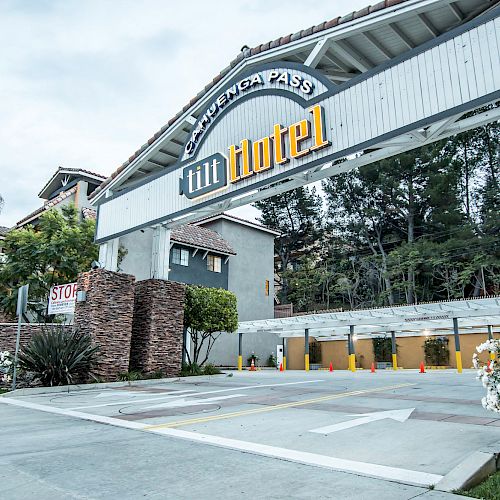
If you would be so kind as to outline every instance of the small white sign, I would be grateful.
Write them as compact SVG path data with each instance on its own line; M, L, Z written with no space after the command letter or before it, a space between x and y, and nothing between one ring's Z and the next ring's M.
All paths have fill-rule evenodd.
M49 315L56 314L74 314L77 291L77 283L71 283L63 285L57 285L52 287L49 294L48 313Z

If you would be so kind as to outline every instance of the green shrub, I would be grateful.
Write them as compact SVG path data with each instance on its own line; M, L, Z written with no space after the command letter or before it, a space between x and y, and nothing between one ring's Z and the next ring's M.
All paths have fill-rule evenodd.
M135 370L130 370L132 371L123 372L118 375L118 380L121 381L133 381L140 380L144 378L142 372Z
M188 363L184 363L183 362L181 371L180 376L193 376L202 375L202 370L198 364L196 363L186 364Z
M19 355L19 365L22 370L33 373L35 378L39 379L44 386L67 385L87 381L95 364L97 357L98 346L94 346L90 336L72 328L62 325L54 325L40 334L34 334L29 342L21 351Z
M208 363L204 366L203 370L203 374L206 375L213 375L220 374L221 372L221 370L217 367L214 365L210 363Z
M446 366L449 364L449 360L448 337L430 337L425 340L424 344L425 360L427 365L440 366Z
M374 358L376 362L392 362L392 341L391 337L372 337L373 350L374 354Z
M267 367L275 367L277 366L277 362L276 358L272 352L268 358L267 363Z

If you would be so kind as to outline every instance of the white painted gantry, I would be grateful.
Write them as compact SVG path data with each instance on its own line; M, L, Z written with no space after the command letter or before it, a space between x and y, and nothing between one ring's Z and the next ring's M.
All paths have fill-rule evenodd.
M488 0L407 0L380 8L366 9L321 29L310 29L246 52L204 89L165 127L153 137L105 182L92 199L98 208L96 241L102 245L102 260L108 268L115 268L119 236L153 226L159 233L166 231L162 251L153 251L152 277L168 277L168 265L164 264L168 247L169 228L254 202L400 153L500 119L500 107L490 106L500 99L500 5ZM179 182L188 169L215 154L228 155L228 147L246 139L252 144L271 133L276 122L288 127L309 116L307 109L314 103L322 107L328 147L310 148L310 154L298 155L264 170L253 171L212 191L202 190L203 195L188 197L179 190ZM213 120L203 121L211 107L236 82L261 75L262 83L233 97ZM289 85L269 82L271 71L282 71L312 82L313 92L307 93ZM191 155L186 145L201 126L203 137Z
M388 333L392 335L393 343L393 355L395 355L395 337L400 337L420 335L424 336L454 333L457 356L457 368L462 372L459 334L487 332L491 339L493 328L500 328L500 297L495 296L475 299L425 303L414 305L382 307L384 308L310 314L285 318L239 322L238 331L240 336L251 332L274 333L283 338L304 338L306 343L306 370L308 366L308 339L310 335L321 341L346 339L348 343L351 369L354 354L352 342L354 334L361 339Z

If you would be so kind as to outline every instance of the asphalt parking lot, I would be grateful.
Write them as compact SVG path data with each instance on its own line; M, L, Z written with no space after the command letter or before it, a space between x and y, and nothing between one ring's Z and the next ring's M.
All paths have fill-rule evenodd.
M1 497L10 498L159 498L382 498L386 499L451 498L455 496L429 489L474 451L500 441L500 418L481 407L483 389L471 370L460 375L450 371L438 371L421 374L409 370L368 372L244 372L211 377L181 379L177 381L78 391L0 397L0 473Z

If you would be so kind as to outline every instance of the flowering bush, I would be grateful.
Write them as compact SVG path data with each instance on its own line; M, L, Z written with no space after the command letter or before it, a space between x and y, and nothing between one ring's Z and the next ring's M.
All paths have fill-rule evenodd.
M12 379L12 375L14 363L13 362L12 356L9 351L0 351L0 382L5 384L9 383Z
M500 353L500 340L489 340L475 348L480 353L487 351L495 353L495 359L482 366L480 365L477 354L473 354L473 363L475 368L478 369L478 378L486 389L486 396L482 400L482 404L485 409L500 413L500 364L498 360Z

